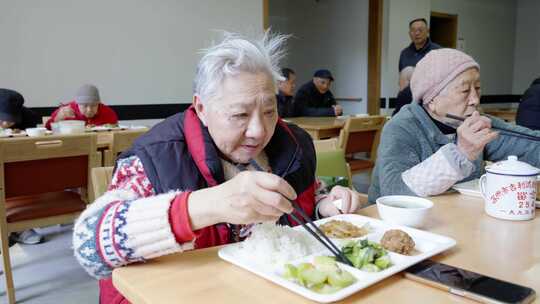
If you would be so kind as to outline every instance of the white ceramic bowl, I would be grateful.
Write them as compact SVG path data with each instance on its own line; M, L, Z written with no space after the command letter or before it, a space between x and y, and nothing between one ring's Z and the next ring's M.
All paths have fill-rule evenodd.
M65 121L60 121L58 124L60 133L63 134L73 134L84 133L85 131L85 123L84 121L74 120L67 120Z
M34 128L28 128L25 130L27 135L31 137L35 137L44 136L46 133L47 129L42 127L38 127Z
M429 200L420 197L395 195L396 196L387 196L379 197L376 201L378 212L381 219L390 223L418 228L423 226L430 210L433 207L433 203Z

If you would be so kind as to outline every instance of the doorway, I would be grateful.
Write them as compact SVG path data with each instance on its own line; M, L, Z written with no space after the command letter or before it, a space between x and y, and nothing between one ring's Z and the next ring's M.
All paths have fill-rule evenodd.
M444 47L451 48L456 48L457 44L457 29L458 15L455 15L437 12L432 11L430 18L430 37L432 41Z

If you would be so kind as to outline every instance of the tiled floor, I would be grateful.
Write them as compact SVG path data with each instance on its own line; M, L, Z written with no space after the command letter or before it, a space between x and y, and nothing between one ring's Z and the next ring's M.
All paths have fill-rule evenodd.
M36 245L24 245L16 244L10 249L17 303L55 304L70 303L83 304L90 303L94 304L98 303L98 290L97 281L86 274L76 261L71 248L71 227L55 227L45 230L46 242ZM3 273L0 277L0 302L6 303L5 286Z

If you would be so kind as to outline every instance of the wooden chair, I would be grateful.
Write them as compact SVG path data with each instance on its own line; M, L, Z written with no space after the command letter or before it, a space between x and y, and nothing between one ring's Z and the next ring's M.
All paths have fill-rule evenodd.
M339 149L339 144L338 139L339 138L335 137L333 138L318 140L313 140L314 145L316 152L334 151L335 150Z
M386 122L386 117L382 116L370 116L368 117L349 117L340 133L339 140L339 147L345 151L346 158L351 168L352 174L366 170L371 170L374 166L381 132L385 122ZM369 153L369 158L365 159L358 159L354 158L354 153L366 152Z
M345 160L345 156L343 150L338 147L338 138L330 138L332 139L318 140L314 140L314 144L317 158L317 167L316 174L319 176L347 176L349 180L349 186L351 189L356 190L353 184L351 169L349 165ZM368 194L357 192L359 196L361 205L366 207L368 204Z
M9 303L15 303L15 294L9 253L8 238L10 233L38 227L70 223L86 208L86 203L93 198L68 189L90 188L90 168L97 166L96 155L96 136L92 134L74 135L51 136L32 138L28 137L20 138L0 139L0 229L1 249L7 296Z
M122 152L130 148L136 138L137 138L149 130L146 128L144 129L129 130L113 132L112 135L112 143L110 149L104 151L104 163L103 161L104 166L114 166L117 156Z
M50 118L52 116L42 116L42 124L45 125Z
M100 167L92 168L91 173L91 177L93 189L93 196L96 198L100 197L104 193L105 193L111 181L114 167L110 166L111 167Z
M316 172L316 176L340 176L347 177L349 182L349 187L353 189L352 173L349 165L346 161L343 149L339 148L337 138L329 138L331 139L319 140L314 140L314 147L315 145L317 163Z

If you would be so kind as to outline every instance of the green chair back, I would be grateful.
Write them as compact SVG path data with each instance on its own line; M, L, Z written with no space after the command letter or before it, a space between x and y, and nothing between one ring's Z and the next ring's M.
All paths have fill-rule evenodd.
M338 149L334 150L321 152L321 151L316 152L317 161L316 170L316 176L324 176L343 177L347 178L349 183L349 187L351 187L352 183L350 171L346 161L344 151L342 149Z

